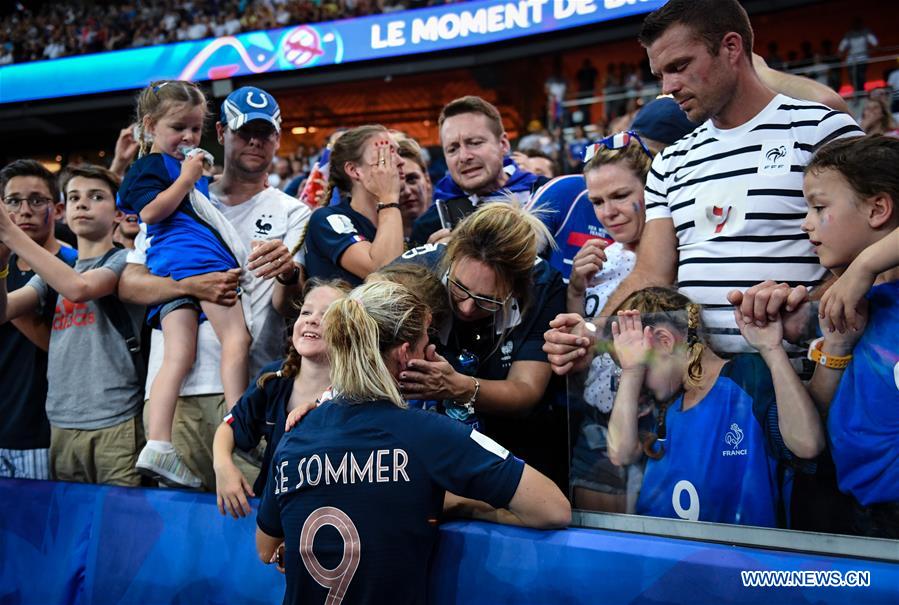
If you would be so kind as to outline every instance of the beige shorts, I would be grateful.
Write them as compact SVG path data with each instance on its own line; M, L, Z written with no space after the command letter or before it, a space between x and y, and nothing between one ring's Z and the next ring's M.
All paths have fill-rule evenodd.
M114 426L94 430L68 429L51 426L50 463L51 477L56 480L124 486L139 486L141 481L140 476L135 469L138 455L145 442L143 427L140 414Z
M202 480L204 490L215 492L215 474L213 468L213 447L214 434L226 414L226 403L223 394L178 397L173 423L172 443L190 470ZM244 475L251 486L261 470L235 455L233 459L237 467ZM144 415L149 406L144 405Z

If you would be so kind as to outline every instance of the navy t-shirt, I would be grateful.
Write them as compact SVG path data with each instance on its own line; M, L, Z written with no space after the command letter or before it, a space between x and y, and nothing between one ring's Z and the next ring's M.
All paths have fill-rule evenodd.
M473 353L478 359L475 377L491 380L506 380L512 364L517 361L549 362L543 349L544 333L549 327L549 322L566 309L566 288L561 275L544 260L539 258L535 261L530 302L519 322L504 335L498 334L493 318L478 322L462 322L453 316L447 343L437 343L437 352L452 363L464 350ZM564 404L566 392L564 381L553 375L540 405L526 415L497 415L478 412L484 432L561 485L565 482L568 455ZM412 262L426 266L433 271L438 267L446 249L443 245L427 245L405 252L397 262ZM508 305L510 312L516 313L520 311L513 300Z
M361 284L363 280L340 266L339 261L346 250L355 243L366 241L373 242L377 230L370 220L352 208L349 199L344 198L339 205L324 207L315 211L310 218L305 243L305 266L307 276L325 280L342 279L354 286Z
M334 603L425 604L428 563L437 537L437 521L442 511L445 491L487 502L496 507L507 507L520 481L525 464L488 438L465 425L439 415L413 409L402 409L385 400L352 404L338 397L319 406L305 417L301 425L283 437L274 455L271 476L264 492L256 523L267 535L285 538L286 604L324 603L329 594Z
M283 364L283 360L278 360L263 367L260 372L224 419L232 429L236 447L244 451L252 451L264 436L267 441L259 473L253 487L255 494L261 495L268 476L271 458L284 432L288 406L294 385L294 377L280 378L276 376L269 379L262 388L257 386L258 378L266 373L278 371Z
M0 448L20 450L48 448L50 443L50 429L46 414L47 376L47 354L25 337L10 321L0 326L0 381L3 391L0 401ZM20 271L17 266L17 255L12 255L9 260L9 274L6 280L7 291L12 292L24 286L34 275L33 271ZM56 256L71 266L77 261L77 250L62 246ZM44 308L43 319L50 323L54 315L54 306L48 305Z

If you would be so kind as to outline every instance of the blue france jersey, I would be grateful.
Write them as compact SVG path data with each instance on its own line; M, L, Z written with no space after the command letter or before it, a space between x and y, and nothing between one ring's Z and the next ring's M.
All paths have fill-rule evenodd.
M340 260L344 253L354 244L365 241L373 242L376 235L376 229L369 219L351 207L349 198L343 198L340 204L318 209L312 215L309 221L305 243L305 265L307 276L324 280L343 279L353 286L360 285L363 280L341 266Z
M574 257L587 242L594 239L604 240L607 244L614 241L598 219L587 193L584 175L565 175L554 179L542 186L535 194L530 205L546 212L542 219L553 235L557 248L552 250L548 260L551 266L561 273L566 283L569 278Z
M867 506L878 503L899 502L899 281L874 286L869 294L869 318L864 334L854 349L853 358L841 379L828 414L828 434L840 489L854 496L860 504Z
M496 443L467 426L440 415L413 409L401 409L386 401L350 404L339 398L326 403L309 413L298 427L283 436L274 456L271 473L256 520L260 529L268 535L285 538L286 593L284 603L372 603L425 603L428 562L437 537L437 520L441 514L445 491L485 501L496 507L506 507L516 491L525 464Z
M773 527L777 525L779 493L775 459L768 452L767 419L775 408L773 387L769 371L756 355L740 355L726 363L711 390L700 403L684 412L682 395L668 408L666 416L667 436L664 442L665 452L660 460L648 459L636 512L643 515L746 525Z
M238 267L238 261L219 232L196 213L191 204L189 196L185 196L177 208L166 218L154 224L147 224L147 235L153 238L147 252L147 266L151 274L181 280L191 276L232 269ZM167 190L180 175L180 162L171 156L153 152L135 161L129 169L118 192L117 206L124 211L138 214L163 191ZM208 180L203 176L195 187L208 197Z

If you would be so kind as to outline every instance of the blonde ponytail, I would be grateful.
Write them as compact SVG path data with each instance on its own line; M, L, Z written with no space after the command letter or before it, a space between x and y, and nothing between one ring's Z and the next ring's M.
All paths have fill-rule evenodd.
M395 380L388 368L385 359L392 349L405 343L414 343L426 332L430 319L429 310L419 297L400 284L385 281L365 284L352 291L348 297L334 302L324 315L325 337L331 362L332 385L337 393L352 401L387 399L399 407L407 407Z

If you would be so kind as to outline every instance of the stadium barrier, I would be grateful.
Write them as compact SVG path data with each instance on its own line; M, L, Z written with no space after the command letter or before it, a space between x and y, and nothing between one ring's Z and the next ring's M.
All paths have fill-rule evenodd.
M206 603L277 604L283 597L284 579L273 567L260 564L254 549L255 516L238 520L223 517L216 511L214 495L174 490L140 489L22 480L0 480L0 604ZM438 605L454 603L686 603L899 603L899 563L776 551L612 531L580 529L546 532L475 522L453 522L443 525L431 572L429 601ZM746 587L746 570L829 573L796 573L777 579L781 587ZM836 579L858 584L859 577L870 585L817 587L812 584ZM868 573L853 576L855 569Z

